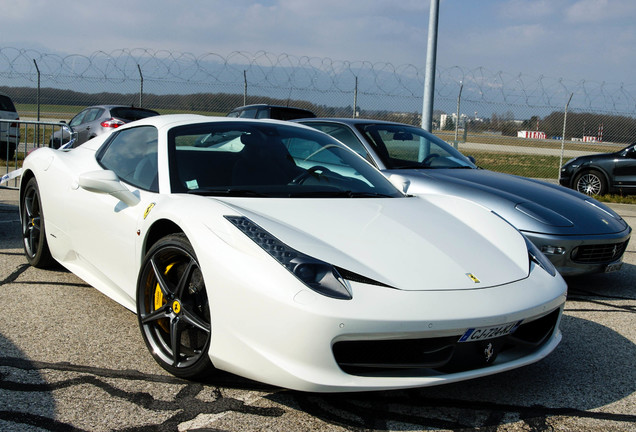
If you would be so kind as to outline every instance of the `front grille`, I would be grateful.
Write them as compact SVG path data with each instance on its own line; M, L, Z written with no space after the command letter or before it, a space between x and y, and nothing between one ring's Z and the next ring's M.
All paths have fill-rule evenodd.
M577 263L592 264L598 263L599 264L615 261L621 258L627 246L628 240L622 243L587 245L583 245L576 248L572 251L572 260Z
M458 343L460 336L433 338L389 340L342 341L334 344L333 353L337 363L343 371L351 375L368 376L432 376L446 373L476 369L492 364L498 356L505 355L508 361L531 353L537 350L550 339L556 327L560 313L558 309L540 318L523 324L512 334L482 341ZM491 355L485 355L485 351L490 351Z

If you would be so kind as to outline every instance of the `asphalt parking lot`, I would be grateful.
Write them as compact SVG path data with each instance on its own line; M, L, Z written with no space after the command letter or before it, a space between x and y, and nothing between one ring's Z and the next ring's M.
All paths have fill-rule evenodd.
M619 272L568 280L569 292L562 327L564 339L556 351L539 363L506 373L455 384L404 391L330 395L300 393L263 385L224 373L204 383L187 382L170 376L154 362L143 343L135 316L63 269L45 271L29 267L22 254L17 190L0 188L0 431L410 431L433 430L496 431L636 431L636 241L632 239ZM636 228L636 206L614 205L631 226Z

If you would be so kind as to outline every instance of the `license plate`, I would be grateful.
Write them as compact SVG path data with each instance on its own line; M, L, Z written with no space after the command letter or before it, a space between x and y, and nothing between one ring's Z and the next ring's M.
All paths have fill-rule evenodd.
M522 321L499 325L498 326L475 328L469 328L457 342L472 342L490 339L511 334L518 328Z
M622 267L622 261L618 261L618 262L611 263L606 266L604 271L607 273L617 271Z

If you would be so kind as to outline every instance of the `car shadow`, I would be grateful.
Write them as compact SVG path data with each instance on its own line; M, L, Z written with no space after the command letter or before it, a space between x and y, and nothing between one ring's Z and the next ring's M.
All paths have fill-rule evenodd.
M69 426L55 420L56 404L51 387L40 373L37 365L32 362L9 340L0 334L0 424L19 425L26 428L36 425L42 426L46 425L48 430L67 430ZM29 401L25 405L25 400Z
M18 206L11 203L4 202L0 202L0 250L22 249L22 238L21 233L19 211Z
M576 277L567 278L566 281L568 285L568 299L580 298L581 299L593 297L623 299L628 300L632 300L636 299L636 265L628 263L624 263L619 271L610 273L602 273Z
M562 321L563 341L551 355L538 363L496 375L446 385L406 390L324 395L289 391L272 394L267 397L280 404L304 411L333 425L374 430L420 430L424 428L456 429L493 427L522 421L533 428L546 423L551 416L595 418L612 421L612 414L591 411L621 400L636 391L636 370L633 366L636 350L634 343L607 327L585 319L564 315ZM616 414L616 421L624 421L624 416Z

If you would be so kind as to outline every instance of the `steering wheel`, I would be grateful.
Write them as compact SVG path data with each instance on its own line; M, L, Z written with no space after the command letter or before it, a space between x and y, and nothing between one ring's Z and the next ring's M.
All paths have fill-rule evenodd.
M291 181L291 184L302 184L305 180L311 176L318 178L327 172L330 172L330 170L323 166L317 165L308 169L297 176ZM322 171L319 174L318 171Z
M440 155L435 153L432 153L427 156L424 159L421 163L422 165L426 166L430 166L432 160L438 157L440 157Z

